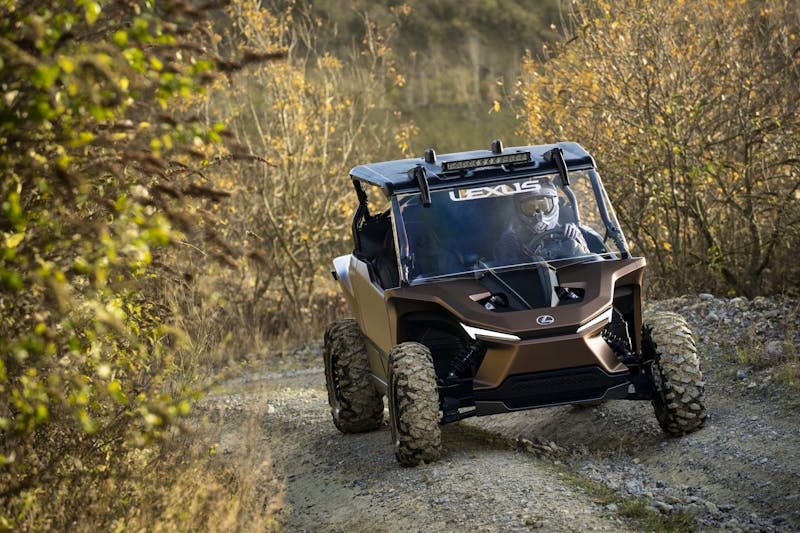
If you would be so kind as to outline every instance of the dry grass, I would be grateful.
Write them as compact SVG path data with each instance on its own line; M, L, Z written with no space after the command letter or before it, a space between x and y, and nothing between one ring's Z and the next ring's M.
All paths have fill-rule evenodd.
M267 531L278 529L273 513L281 504L281 485L272 477L267 456L256 447L247 445L240 451L227 458L211 452L215 449L204 425L194 432L178 437L158 449L132 449L117 461L114 469L105 473L87 472L79 478L66 478L29 496L22 504L11 509L16 525L13 529L19 531ZM258 438L249 438L247 442L258 442ZM256 426L246 421L245 426ZM0 526L0 531L8 529Z
M234 417L239 427L233 433L238 441L226 444L231 448L230 453L222 453L219 444L222 426L212 418L200 419L195 430L172 443L170 450L155 461L147 480L143 478L138 496L139 504L128 509L125 517L116 521L114 529L119 526L135 531L271 531L279 529L274 513L282 504L282 486L272 475L268 452L259 448L261 411L256 409Z

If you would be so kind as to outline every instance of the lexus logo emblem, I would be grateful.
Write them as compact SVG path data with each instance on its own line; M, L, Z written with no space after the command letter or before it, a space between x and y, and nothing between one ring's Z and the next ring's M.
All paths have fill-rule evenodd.
M553 316L549 315L541 315L536 318L536 320L537 324L542 325L548 325L552 324L555 320Z

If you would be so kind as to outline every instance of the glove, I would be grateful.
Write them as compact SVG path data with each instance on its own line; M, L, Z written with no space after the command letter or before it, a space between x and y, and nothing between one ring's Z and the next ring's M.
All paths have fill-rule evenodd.
M564 227L564 238L571 240L576 241L578 245L582 248L585 253L588 253L588 246L582 233L578 226L572 223L567 223Z
M574 240L578 240L582 239L582 235L579 229L575 224L571 223L567 223L564 227L564 236L568 239Z

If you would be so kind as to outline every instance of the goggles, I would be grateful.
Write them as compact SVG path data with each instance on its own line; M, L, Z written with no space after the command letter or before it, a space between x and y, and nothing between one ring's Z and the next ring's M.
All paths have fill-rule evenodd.
M537 213L548 214L552 212L554 208L554 201L553 197L543 196L529 196L531 197L524 198L520 200L519 205L520 211L526 216L532 216Z

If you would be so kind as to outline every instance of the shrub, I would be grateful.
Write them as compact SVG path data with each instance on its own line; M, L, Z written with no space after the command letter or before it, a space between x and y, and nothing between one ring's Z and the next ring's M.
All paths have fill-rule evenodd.
M708 0L702 4L661 0L643 3L631 0L609 1L576 2L570 17L572 35L555 48L547 61L526 60L520 85L526 132L539 141L579 140L596 155L626 233L637 251L646 256L657 275L653 288L659 293L698 290L752 295L796 289L800 274L794 255L800 241L800 168L798 139L800 92L797 48L799 31L796 3L779 0L761 2Z
M92 498L115 487L133 478L188 412L196 391L180 357L187 339L162 296L164 283L181 275L169 266L171 245L213 235L200 207L225 195L185 171L220 153L221 127L178 115L174 102L202 90L220 72L236 70L248 62L282 54L242 53L236 62L208 52L209 11L178 2L77 1L0 2L0 174L0 417L0 529L72 529L76 519L102 506ZM207 237L209 251L222 256L225 250L219 242ZM130 502L120 498L114 505L123 507Z

